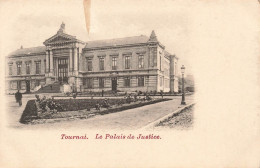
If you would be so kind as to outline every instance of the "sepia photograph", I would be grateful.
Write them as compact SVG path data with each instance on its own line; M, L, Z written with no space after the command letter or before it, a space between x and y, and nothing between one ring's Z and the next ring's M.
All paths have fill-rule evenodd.
M49 167L98 167L132 167L136 168L151 167L260 167L260 84L260 49L259 32L260 4L258 0L247 1L233 0L229 1L179 0L10 0L0 0L0 41L1 71L0 156L0 167Z
M99 20L91 22L91 1L84 1L81 12L73 13L74 17L82 17L79 22L72 20L73 16L60 16L49 23L49 17L39 17L39 19L28 19L25 14L19 16L21 26L24 30L23 34L18 35L18 39L11 47L20 46L6 56L5 90L8 110L13 111L9 117L10 127L25 128L37 128L62 127L66 125L83 128L130 129L151 128L191 128L193 123L194 87L194 79L191 70L191 64L185 51L177 47L186 41L177 41L175 36L168 37L169 34L178 34L186 39L188 38L186 22L190 22L188 16L182 16L184 21L176 17L178 22L170 23L163 27L150 22L150 26L142 25L142 28L131 23L137 30L133 32L120 27L128 27L131 15L128 20L118 17L118 22L125 24L119 27L118 23L107 25ZM38 30L33 32L26 28L28 23ZM121 32L116 34L115 30L108 29L112 25ZM47 29L56 28L56 31L46 31L46 21L49 25ZM178 29L168 30L169 26L178 27ZM100 28L95 27L95 22L100 24ZM153 16L146 16L148 21ZM76 32L74 27L81 27ZM31 34L25 38L26 34ZM34 39L29 39L30 35Z

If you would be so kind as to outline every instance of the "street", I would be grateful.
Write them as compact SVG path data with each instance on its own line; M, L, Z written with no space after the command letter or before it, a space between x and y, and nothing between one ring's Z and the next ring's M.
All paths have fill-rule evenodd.
M27 101L31 99L35 99L34 94L23 95L23 104L20 108L13 95L7 95L8 105L8 119L9 127L13 128L26 129L39 129L41 128L46 129L53 128L51 129L58 128L62 128L67 129L71 128L92 129L113 129L130 130L134 130L139 129L160 118L176 110L184 105L180 105L181 101L181 96L169 96L173 100L158 103L137 108L109 114L105 115L98 115L92 118L79 120L64 121L52 123L38 124L33 125L29 124L28 125L19 123L19 120L26 105ZM193 96L186 96L186 103L189 104L193 102ZM50 94L46 94L46 97L50 97Z

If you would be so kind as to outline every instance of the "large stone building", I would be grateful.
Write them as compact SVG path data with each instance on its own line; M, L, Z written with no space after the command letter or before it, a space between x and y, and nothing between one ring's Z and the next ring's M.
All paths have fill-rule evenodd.
M149 38L143 35L137 36L105 40L92 41L84 42L71 35L65 33L65 24L62 23L57 33L53 36L43 42L44 46L29 48L21 48L9 54L6 60L6 90L9 92L14 92L18 90L27 91L32 91L35 87L40 85L43 87L59 82L61 85L67 83L81 92L88 91L114 90L127 91L158 91L162 90L165 92L178 92L177 64L178 58L165 50L165 46L160 43L157 38L153 30Z

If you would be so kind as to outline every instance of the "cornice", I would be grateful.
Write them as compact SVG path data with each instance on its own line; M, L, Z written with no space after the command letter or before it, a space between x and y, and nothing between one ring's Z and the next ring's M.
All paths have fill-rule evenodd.
M101 73L99 74L106 73L116 73L114 72L119 73L126 73L126 72L130 73L134 72L141 71L149 73L153 71L157 71L159 69L134 69L130 70L114 70L96 71L97 72L91 71L92 72L86 71L80 71L80 73L85 74L97 74Z
M32 53L28 54L14 55L9 56L6 58L12 58L21 57L34 56L41 56L46 54L46 52L42 52L38 53Z
M122 45L112 46L107 46L99 47L87 48L83 48L83 51L92 51L101 50L116 49L122 48L135 47L148 46L147 43L139 43L137 44Z

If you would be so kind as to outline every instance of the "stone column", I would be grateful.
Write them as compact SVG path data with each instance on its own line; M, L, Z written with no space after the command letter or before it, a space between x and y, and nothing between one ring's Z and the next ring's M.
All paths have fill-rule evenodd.
M52 77L53 75L53 54L51 49L50 51L50 71Z
M75 81L75 85L78 92L80 89L80 79L78 77L78 70L79 66L78 68L79 64L79 52L78 48L75 48L74 51L74 69Z
M72 48L69 48L69 71L72 72L73 70L73 63L72 52Z
M47 49L46 54L46 73L49 73L49 53Z
M69 83L71 86L75 85L75 78L73 72L73 61L72 48L69 48L69 75L68 73L69 77Z
M46 84L51 84L52 82L51 83L50 70L50 59L49 50L47 50L46 53L46 76L45 74L46 78Z
M78 57L77 48L74 48L74 71L78 71Z

